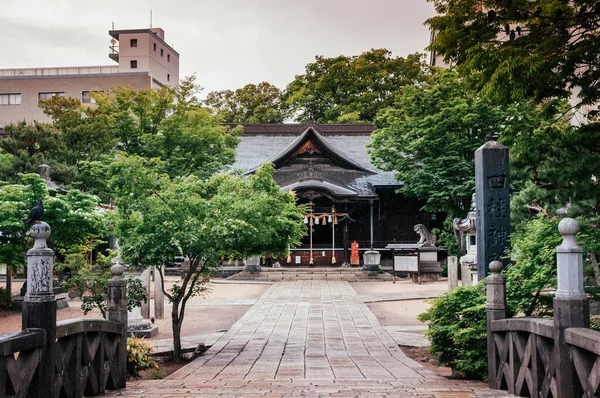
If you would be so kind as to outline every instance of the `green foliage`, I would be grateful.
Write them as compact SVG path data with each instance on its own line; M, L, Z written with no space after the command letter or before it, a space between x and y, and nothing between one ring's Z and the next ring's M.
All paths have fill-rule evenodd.
M480 90L505 103L510 103L531 97L537 102L558 97L567 98L572 94L568 91L575 86L581 88L579 95L580 105L597 103L599 99L599 76L595 68L589 66L597 64L596 54L600 51L600 42L596 39L599 26L597 1L583 0L572 2L557 0L548 0L541 2L522 0L507 1L503 0L428 0L434 4L437 15L426 22L437 35L430 48L450 61L457 63L464 73L474 75L473 81Z
M302 209L296 205L296 198L292 193L282 192L272 178L273 165L265 165L254 174L245 178L222 173L203 180L194 175L172 178L160 172L164 169L164 162L157 158L148 160L138 156L121 156L111 166L111 188L117 198L118 217L116 230L123 256L129 263L144 266L170 264L176 256L186 256L190 262L190 270L179 285L164 293L173 304L172 321L173 319L175 356L181 356L179 333L187 300L203 291L202 287L222 256L235 256L244 257L254 254L268 253L281 254L286 253L289 247L298 244L304 233Z
M333 58L317 56L314 62L306 65L305 73L297 76L287 87L283 97L298 121L305 121L311 119L321 122L352 121L372 121L378 111L393 104L393 93L402 87L424 81L426 77L424 72L426 68L423 62L421 54L411 54L405 58L392 56L391 52L385 49L373 49L356 56L340 56Z
M211 92L203 102L205 106L209 107L224 123L281 123L285 121L289 113L281 98L281 91L276 87L267 82L263 82L258 84L249 84L241 88L234 91L228 90Z
M75 290L82 301L81 307L85 314L95 308L99 309L103 317L106 317L107 301L107 293L106 288L108 280L112 277L110 270L112 265L111 260L114 256L114 252L108 256L98 253L94 263L91 262L91 253L92 249L102 242L95 242L90 246L85 246L79 247L77 251L67 255L64 262L58 263L54 266L57 272L65 274L70 273L70 277L63 282L63 288ZM140 306L142 301L146 302L148 298L146 291L140 280L134 277L127 277L127 308L130 312L133 308Z
M26 233L26 227L23 221L38 199L43 199L45 211L43 220L51 226L52 233L48 243L60 260L73 249L85 244L91 239L95 239L103 236L103 226L100 214L96 212L96 201L94 197L75 190L70 191L67 195L54 197L49 195L45 187L45 181L36 174L20 175L21 185L0 185L0 230L2 234L0 238L0 263L7 264L13 268L24 263L23 253L28 249Z
M150 354L153 349L152 345L143 339L132 337L127 338L127 360L126 371L127 377L140 378L140 371L152 367L158 370L158 366L151 360Z
M523 230L514 232L511 237L513 247L512 256L514 263L508 267L505 274L507 287L507 304L512 311L526 316L539 315L543 316L551 315L553 295L544 293L545 289L556 287L556 248L562 240L557 228L558 221L541 215L530 220L525 226Z
M374 164L383 169L396 172L397 179L404 182L401 193L426 201L424 209L428 211L449 213L461 216L468 212L474 190L474 151L485 142L487 135L513 136L527 135L533 127L524 123L524 119L541 123L541 117L534 106L525 104L508 107L498 107L469 88L468 84L453 71L440 71L433 76L431 83L404 87L398 95L394 107L382 111L375 121L377 129L372 135L372 141L369 145Z
M10 292L3 288L0 288L0 309L10 309L12 306L12 297Z
M487 353L485 296L482 291L483 283L472 287L461 287L446 293L433 301L432 306L425 312L419 315L418 319L423 322L429 322L429 328L425 333L431 342L430 352L438 355L437 364L452 367L453 371L462 376L469 379L478 379L485 380L487 376Z
M36 173L38 166L45 163L60 171L64 172L67 167L58 160L54 159L54 155L60 152L64 146L61 141L61 132L56 128L49 124L36 122L29 124L23 121L13 124L9 124L4 127L7 135L5 139L0 140L0 153L3 153L0 165L0 181L5 181L17 184L20 180L19 173Z

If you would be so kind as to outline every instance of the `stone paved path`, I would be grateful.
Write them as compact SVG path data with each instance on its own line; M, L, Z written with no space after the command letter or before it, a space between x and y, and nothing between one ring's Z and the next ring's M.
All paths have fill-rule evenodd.
M335 281L297 281L275 283L241 319L202 356L171 375L166 380L129 382L127 389L110 394L133 397L285 397L295 396L318 397L437 397L503 397L504 393L490 390L482 383L447 380L405 356L393 340L347 282Z

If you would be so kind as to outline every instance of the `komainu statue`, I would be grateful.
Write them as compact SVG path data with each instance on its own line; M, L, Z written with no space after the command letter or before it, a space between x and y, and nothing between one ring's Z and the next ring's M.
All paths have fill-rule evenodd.
M414 226L414 231L420 235L420 239L417 243L427 247L435 247L436 245L437 238L435 234L429 231L427 227L422 224L418 224Z

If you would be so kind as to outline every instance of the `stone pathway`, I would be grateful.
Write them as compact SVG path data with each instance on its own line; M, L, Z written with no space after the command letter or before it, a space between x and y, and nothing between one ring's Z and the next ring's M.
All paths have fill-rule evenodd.
M288 397L296 396L319 397L406 397L497 397L508 396L501 392L489 390L483 383L447 380L405 356L394 341L347 282L337 281L297 281L275 283L241 319L202 356L171 375L166 380L129 382L126 390L111 393L112 396L146 397Z

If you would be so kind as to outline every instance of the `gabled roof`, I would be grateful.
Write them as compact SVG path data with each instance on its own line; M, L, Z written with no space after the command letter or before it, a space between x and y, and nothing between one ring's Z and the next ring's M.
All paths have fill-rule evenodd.
M403 184L394 178L394 173L381 170L372 165L366 146L371 140L370 135L374 128L372 124L367 123L347 124L240 124L245 129L237 149L237 158L233 168L244 171L255 170L263 163L270 161L276 163L276 168L281 162L290 161L295 152L308 142L312 142L326 156L331 158L349 170L349 174L356 175L352 181L346 180L342 190L329 189L320 181L303 178L299 189L312 184L312 188L320 188L326 190L335 195L341 195L347 197L368 198L376 196L375 189L385 187L396 188ZM282 189L295 183L288 178L282 185ZM230 124L232 129L238 124Z
M332 146L310 125L304 132L289 144L289 145L267 161L274 164L276 169L280 168L287 162L291 160L300 154L309 151L317 151L323 155L333 160L343 168L352 169L372 174L376 174L376 172L369 169L356 162L349 157L341 150ZM255 172L259 165L247 172L248 173Z

